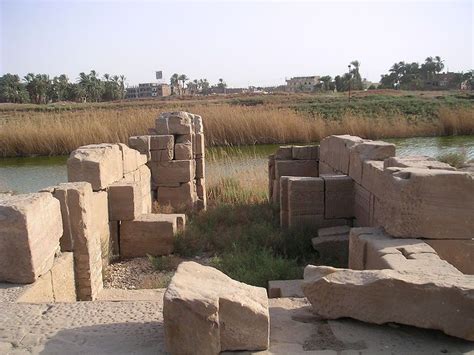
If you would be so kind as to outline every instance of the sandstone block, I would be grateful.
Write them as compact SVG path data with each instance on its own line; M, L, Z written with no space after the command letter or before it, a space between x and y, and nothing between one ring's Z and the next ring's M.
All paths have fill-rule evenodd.
M165 185L170 184L174 185L180 183L184 183L192 181L195 177L196 167L196 162L193 160L179 160L181 161L157 162L153 162L149 164L150 170L151 168L152 181L155 186L161 186Z
M288 208L290 215L324 215L324 180L320 178L306 177L290 177L288 180Z
M350 149L356 145L357 145L365 141L362 138L348 135L333 135L323 139L320 144L320 160L329 165L333 169L346 175L349 173L350 155Z
M417 155L419 156L394 157L384 160L384 168L393 167L399 167L404 168L406 167L426 169L436 169L449 170L454 171L456 169L448 164L438 161L432 157Z
M385 188L386 183L385 180L387 179L386 174L383 167L383 161L367 160L363 162L363 170L361 182L359 184L376 196L379 197L385 197L387 191Z
M109 221L109 232L110 234L112 255L116 256L120 255L119 242L119 237L120 221Z
M179 187L158 187L157 194L157 200L160 205L170 205L176 210L183 210L187 209L192 208L194 204L197 199L197 195L196 188L194 183L189 182L181 184Z
M292 159L297 160L319 160L319 146L317 145L313 145L311 146L292 146Z
M373 221L374 215L373 208L375 202L374 200L375 196L359 184L355 183L354 186L354 206L353 208L354 216L356 219L358 227L371 226Z
M314 160L275 160L275 175L277 180L282 176L312 177L318 177L319 175L318 162Z
M177 232L181 232L185 230L186 224L186 215L184 214L170 214L166 213L168 214L156 214L154 215L159 216L159 219L165 221L170 221L175 224L176 224L177 228Z
M182 262L179 267L165 293L163 311L166 349L172 354L218 354L223 351L244 350L266 350L269 345L269 322L268 299L265 289L244 284L231 279L218 270L192 262Z
M148 214L138 216L135 220L127 221L122 221L120 227L120 253L122 258L142 257L148 254L155 256L172 254L173 250L174 238L177 231L177 222L175 217L174 219L158 214Z
M62 235L60 239L60 251L73 251L73 236L69 224L69 220L66 189L64 189L59 186L51 187L51 192L54 198L56 198L60 203L61 212L63 229Z
M173 149L154 150L150 151L150 158L152 162L167 162L173 160L174 156L174 149L172 148Z
M139 167L146 164L148 160L146 156L139 153L139 151L130 148L124 144L120 143L119 142L119 146L122 153L123 167L123 174L125 174L136 171Z
M54 297L54 302L75 302L77 297L76 292L74 270L74 262L73 253L69 252L67 253L62 253L56 258L53 266L50 271L51 273L53 297Z
M128 144L129 142L129 147L138 151L146 156L149 161L150 157L150 136L148 135L144 135L140 136L133 136L129 137Z
M121 220L133 220L142 213L143 204L142 197L142 193L137 182L118 182L109 186L108 192L109 214L109 219L114 221Z
M193 147L191 143L177 143L174 147L174 158L177 160L189 160L193 159L194 155L193 154Z
M298 279L294 280L274 280L268 281L268 298L285 298L289 297L296 298L304 298L304 295L301 286L303 284L303 280Z
M205 178L205 162L204 158L197 158L195 161L195 174L196 178Z
M197 134L202 134L204 130L202 118L201 116L194 114L193 120L194 132L197 136Z
M319 174L320 176L325 175L342 175L342 173L338 172L325 162L319 161Z
M440 258L451 264L463 273L465 274L474 275L474 240L434 240L424 239L423 241L432 247L436 252Z
M100 242L102 250L102 257L104 265L108 265L109 262L113 254L112 251L112 241L110 237L108 206L108 195L106 191L100 191L98 192L94 192L92 196L92 203L93 213L91 213L92 217L92 221L94 230L99 234Z
M76 182L85 181L91 184L94 191L105 189L109 185L122 179L123 175L123 162L122 153L118 144L107 144L102 144L83 146L72 152L67 162L68 182Z
M319 262L326 265L345 267L348 265L349 247L349 236L350 226L338 226L334 227L322 228L318 230L318 237L312 238L312 245L319 255Z
M150 146L150 150L173 150L174 144L174 136L172 135L151 135L149 136Z
M274 155L276 160L291 160L292 158L292 146L280 146Z
M156 119L155 124L156 122L155 129L159 135L192 134L192 120L190 115L186 112L166 112L168 113L163 113Z
M474 304L474 281L471 276L463 275L435 275L421 271L417 273L393 270L369 270L361 271L309 265L305 269L303 292L312 305L314 312L325 319L336 319L344 317L348 317L371 323L381 324L392 322L425 328L438 329L450 335L469 340L474 340L474 315L472 311Z
M63 229L60 202L48 192L6 196L0 198L0 281L15 283L32 283L40 276L48 272L52 267L55 253L59 247L59 241L63 233Z
M361 143L353 146L350 150L350 157L349 176L355 180L358 184L362 184L363 169L364 165L364 161L368 160L377 161L382 161L385 159L395 156L395 145L393 144L381 141L365 141Z
M205 156L205 143L204 134L200 133L195 135L194 146L194 153L196 156L203 157Z
M354 218L354 183L351 177L344 175L334 176L326 176L328 175L322 177L324 181L325 191L325 206L324 210L325 218Z
M203 199L207 197L206 191L205 178L199 178L197 179L196 180L196 187L197 195L199 199Z

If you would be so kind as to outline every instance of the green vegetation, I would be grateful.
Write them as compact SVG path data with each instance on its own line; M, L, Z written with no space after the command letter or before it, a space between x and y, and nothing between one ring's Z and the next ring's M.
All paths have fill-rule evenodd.
M466 152L464 151L461 151L457 152L453 152L444 154L437 157L437 160L448 164L456 168L461 168L466 164L468 157Z

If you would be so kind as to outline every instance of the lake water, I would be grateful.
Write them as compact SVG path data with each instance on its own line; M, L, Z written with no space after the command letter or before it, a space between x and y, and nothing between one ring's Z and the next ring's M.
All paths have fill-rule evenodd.
M58 184L67 181L66 166L67 156L53 157L11 158L0 159L0 191L12 191L18 193L35 192L42 188ZM255 170L260 174L264 174L267 162L267 156L277 149L279 145L260 145L256 146L226 147L211 148L207 150L206 165L208 183L212 183L213 177L219 175L237 176L245 170ZM401 156L412 155L424 155L435 157L450 152L465 152L470 159L474 159L474 136L458 136L456 137L430 137L395 139L385 139L397 145L397 155Z

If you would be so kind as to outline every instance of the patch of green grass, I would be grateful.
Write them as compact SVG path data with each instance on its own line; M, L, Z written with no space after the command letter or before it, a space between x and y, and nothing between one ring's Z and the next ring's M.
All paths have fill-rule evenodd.
M468 159L467 154L465 151L458 151L460 152L456 152L446 153L437 157L437 160L448 164L456 168L461 168L464 166Z

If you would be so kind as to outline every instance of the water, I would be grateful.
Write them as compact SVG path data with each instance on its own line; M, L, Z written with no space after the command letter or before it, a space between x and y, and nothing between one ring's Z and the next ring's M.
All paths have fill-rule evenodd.
M42 188L58 184L67 181L66 166L67 156L53 157L11 158L0 159L0 191L12 191L18 193L35 192ZM271 154L277 149L279 145L259 145L257 146L225 147L211 148L207 150L207 175L208 183L212 183L214 178L224 176L238 176L244 172L253 171L258 175L264 174L267 162L267 156ZM426 155L432 157L451 152L465 152L469 159L474 159L474 136L459 136L455 137L430 137L395 139L386 140L397 145L397 155L401 156L412 155Z

